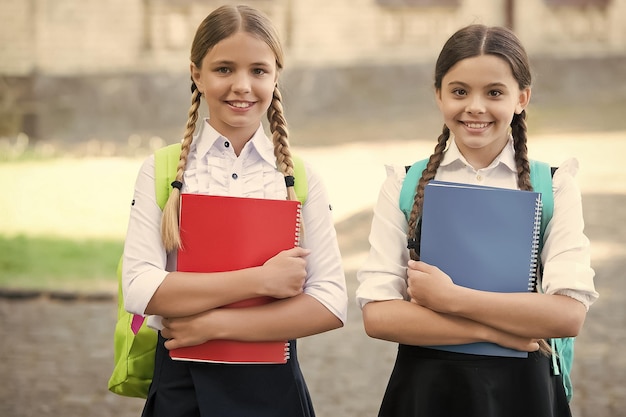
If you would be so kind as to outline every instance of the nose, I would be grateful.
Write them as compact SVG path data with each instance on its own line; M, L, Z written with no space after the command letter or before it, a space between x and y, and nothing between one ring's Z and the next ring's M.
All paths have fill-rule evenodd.
M465 110L467 113L474 114L480 114L485 113L485 107L484 103L483 98L478 95L474 95L469 97Z
M248 74L243 72L237 72L233 78L232 91L239 93L247 93L251 91L251 82L250 78Z

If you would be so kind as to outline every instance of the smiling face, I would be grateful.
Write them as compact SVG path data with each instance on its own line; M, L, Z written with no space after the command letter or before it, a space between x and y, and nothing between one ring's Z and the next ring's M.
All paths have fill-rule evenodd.
M243 31L239 31L222 40L210 49L204 57L200 68L191 63L191 75L198 88L203 94L209 108L209 124L224 136L242 147L258 128L271 103L278 76L275 54L266 42Z
M487 167L501 151L507 142L509 135L509 128L514 114L520 114L526 107L530 98L530 88L520 89L509 65L504 59L494 55L480 55L469 58L465 58L453 65L443 77L440 89L436 89L436 99L445 123L453 134L460 151L472 166L477 169Z

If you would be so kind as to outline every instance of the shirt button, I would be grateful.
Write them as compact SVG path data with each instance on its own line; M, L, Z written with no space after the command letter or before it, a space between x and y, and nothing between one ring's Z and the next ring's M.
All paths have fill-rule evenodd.
M233 173L231 176L232 178L236 180L238 177L237 173Z
M227 141L226 142L225 140L224 145L227 149L230 145L231 144Z
M483 179L483 178L480 174L476 176L476 178L478 181L482 181Z

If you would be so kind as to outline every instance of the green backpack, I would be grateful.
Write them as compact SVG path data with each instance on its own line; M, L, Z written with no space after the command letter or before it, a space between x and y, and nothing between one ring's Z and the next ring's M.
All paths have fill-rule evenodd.
M543 243L543 235L553 213L554 205L552 189L552 175L554 171L548 164L531 159L530 164L530 173L531 181L534 190L542 193L542 209L540 251ZM561 374L568 401L573 397L573 388L570 376L573 361L575 337L551 339L552 357L552 368L555 375ZM414 200L416 186L428 162L428 158L417 162L407 168L407 173L402 185L399 201L400 208L405 215L408 221Z
M157 332L147 327L142 316L130 313L125 310L122 289L122 258L120 258L117 269L118 287L118 312L114 335L114 368L108 383L108 389L115 394L131 397L146 398L153 377ZM157 203L162 210L167 201L171 188L171 182L175 180L178 163L180 158L181 144L177 143L158 149L155 153L155 186ZM295 184L295 191L299 201L305 203L308 192L308 187L303 160L293 155L294 165L294 177L298 179Z

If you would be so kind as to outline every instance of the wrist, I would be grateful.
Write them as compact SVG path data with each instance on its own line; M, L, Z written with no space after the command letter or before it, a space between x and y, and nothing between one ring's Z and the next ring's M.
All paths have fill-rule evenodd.
M449 304L450 308L449 314L470 319L472 319L472 305L477 302L474 299L476 292L476 290L458 285L455 285L450 292Z
M248 281L252 283L252 288L253 290L251 295L252 297L263 296L269 296L269 294L265 284L266 281L264 277L265 275L265 266L260 266L256 267L250 268L246 270L251 274Z
M227 325L227 318L228 308L217 308L208 312L208 318L210 323L207 327L209 330L207 335L209 339L213 340L216 339L224 340L225 339L232 339L232 326Z
M452 315L459 316L463 316L463 312L465 311L465 303L466 299L469 295L467 292L468 289L455 284L453 284L445 294L442 304L444 311L441 312Z

